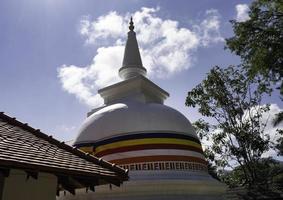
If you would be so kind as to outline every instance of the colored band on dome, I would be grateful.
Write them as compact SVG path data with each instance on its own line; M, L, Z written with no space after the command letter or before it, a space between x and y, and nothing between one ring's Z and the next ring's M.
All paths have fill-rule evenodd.
M206 164L206 162L203 156L203 151L200 143L198 139L189 135L172 133L141 133L139 134L131 134L120 136L118 136L93 143L83 144L77 144L76 146L80 147L81 150L88 152L98 157L106 157L108 161L113 162L117 164L126 164L140 162L172 161L183 161L196 162ZM167 155L166 151L171 151L170 155ZM178 154L181 150L183 155ZM133 155L134 151L136 153Z
M136 145L121 147L116 148L112 149L106 149L106 150L95 153L95 156L100 157L111 154L117 153L121 153L130 151L145 150L152 149L150 150L157 149L170 149L187 150L194 151L199 153L203 153L202 149L193 146L176 144L143 144L139 145Z
M125 141L115 142L111 144L108 144L96 147L94 150L94 155L99 157L103 155L104 156L110 154L128 151L134 151L138 149L139 150L150 149L152 146L152 149L172 149L174 145L175 150L176 149L185 149L193 151L195 150L198 152L202 153L202 150L201 145L195 142L188 140L184 139L166 138L147 138L145 139L127 140Z
M168 155L175 156L186 156L197 157L203 159L205 159L204 155L200 153L193 151L186 150L170 149L147 149L149 150L144 150L130 151L123 153L117 153L111 154L101 157L102 159L107 160L114 160L133 157L153 156L159 156L163 155L170 156Z
M174 133L133 133L125 135L117 136L116 136L93 143L88 143L74 144L78 147L82 147L91 146L95 147L103 145L108 144L115 142L129 140L136 139L155 138L173 138L184 139L188 140L193 141L200 144L200 142L197 138L186 134Z
M190 156L191 152L195 152L201 156L193 156L204 160L202 155L203 153L201 145L198 139L189 135L173 133L140 133L138 134L130 134L126 135L118 136L100 141L93 143L86 144L82 144L76 145L82 150L90 153L98 157L114 157L117 153L117 159L120 159L122 154L127 154L127 152L141 152L140 156L137 153L136 157L144 156L142 152L145 151L152 150L152 156L156 156L156 154L154 155L154 151L159 150L163 150L178 151L180 150L189 152L186 156ZM133 155L129 154L129 157L134 157ZM176 157L178 154L176 151ZM163 153L159 155L163 155Z
M203 159L195 157L189 156L171 156L163 155L161 156L152 156L134 157L121 159L111 160L108 162L114 163L119 165L123 165L127 164L136 163L155 162L162 161L186 161L199 163L206 164L208 162Z

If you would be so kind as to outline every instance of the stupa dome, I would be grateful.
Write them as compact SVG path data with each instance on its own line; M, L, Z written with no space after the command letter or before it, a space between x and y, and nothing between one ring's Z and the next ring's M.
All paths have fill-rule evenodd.
M83 123L76 139L74 145L82 150L113 163L121 166L130 170L130 176L132 171L170 170L158 178L164 177L179 169L190 171L197 171L202 174L207 174L207 163L204 157L201 144L190 122L186 117L176 110L168 106L164 105L164 101L170 94L145 77L146 71L142 64L133 24L131 19L122 67L120 68L119 73L123 81L98 90L98 92L104 100L104 105L91 111L86 119ZM137 173L140 175L145 175L145 173Z
M178 111L168 106L156 103L150 103L146 104L138 101L125 101L127 102L116 103L105 107L91 114L83 123L75 141L75 145L81 145L87 143L97 142L114 136L136 133L175 133L186 134L191 136L197 138L194 130L188 119Z
M78 135L74 142L75 146L86 152L129 170L129 181L125 183L119 188L106 187L96 187L95 193L87 193L80 189L78 199L90 199L109 200L113 199L122 200L130 200L134 199L145 200L178 200L185 199L198 200L202 199L217 200L222 199L222 195L225 188L220 184L209 176L206 162L201 144L189 120L182 114L176 110L168 106L164 105L164 101L170 94L151 81L146 76L146 70L143 66L134 29L133 23L131 18L129 29L128 36L125 48L123 61L119 74L123 81L98 90L98 92L104 100L104 105L89 112L79 131ZM68 195L59 199L70 200L75 200L76 198Z

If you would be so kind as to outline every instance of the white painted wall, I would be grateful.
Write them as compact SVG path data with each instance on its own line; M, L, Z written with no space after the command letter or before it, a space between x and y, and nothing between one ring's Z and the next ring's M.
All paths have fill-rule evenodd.
M43 173L39 173L38 175L38 179L34 179L30 176L27 180L27 175L24 171L20 170L10 170L10 174L9 177L5 178L3 191L2 200L55 200L56 198L57 177L51 174Z
M87 193L85 189L77 189L75 196L66 191L66 195L62 192L60 192L60 196L56 200L225 200L224 196L226 188L223 184L213 179L208 180L147 180L131 181L125 182L119 187L112 186L111 190L108 185L104 185L95 187L95 192L89 191Z

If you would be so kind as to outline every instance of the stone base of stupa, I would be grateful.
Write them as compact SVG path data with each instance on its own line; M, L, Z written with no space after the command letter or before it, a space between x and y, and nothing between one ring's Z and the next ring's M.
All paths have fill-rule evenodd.
M89 200L93 199L98 200L168 200L223 200L226 189L225 185L217 181L206 174L196 174L190 173L191 178L192 179L188 180L188 174L184 173L183 180L180 172L179 176L173 175L179 179L173 179L166 177L161 179L157 179L157 174L153 171L151 180L143 180L142 176L133 176L133 180L128 181L119 187L106 185L96 187L94 192L90 191L86 192L86 189L76 190L76 195L61 192L58 199L63 200ZM144 178L148 177L151 174L147 172Z

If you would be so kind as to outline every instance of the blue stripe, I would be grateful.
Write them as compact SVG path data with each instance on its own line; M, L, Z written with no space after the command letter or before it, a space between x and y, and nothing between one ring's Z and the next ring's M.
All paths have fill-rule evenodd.
M197 138L187 135L183 134L169 133L140 133L138 134L131 134L119 136L111 138L96 142L92 143L76 143L75 145L76 147L80 147L93 146L95 149L95 147L103 145L121 141L136 139L155 138L169 138L184 139L196 142L196 143L200 144L200 142Z

